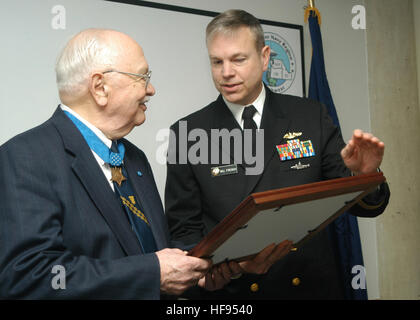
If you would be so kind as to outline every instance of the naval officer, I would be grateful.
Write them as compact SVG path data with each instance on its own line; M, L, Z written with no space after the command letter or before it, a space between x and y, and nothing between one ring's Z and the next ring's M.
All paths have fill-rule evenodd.
M385 144L371 134L356 130L348 143L344 144L340 131L333 123L322 104L308 99L273 93L262 83L262 77L268 66L271 49L264 43L264 34L258 19L243 10L229 10L215 17L207 26L206 39L213 81L220 94L215 101L175 123L171 128L177 135L170 142L168 158L165 198L166 212L172 237L186 245L193 245L197 243L244 199L251 193L348 176L376 172L381 164ZM238 263L225 263L212 272L213 291L203 291L196 297L230 299L337 299L344 298L343 286L330 240L325 230L299 250L288 253L293 246L286 240L276 245L269 245L255 259ZM189 131L199 128L206 131L209 138L213 129L232 131L251 130L253 139L247 140L246 132L242 141L252 141L243 145L243 159L253 159L246 156L247 151L257 152L254 164L244 161L240 164L234 159L237 154L231 144L230 149L215 141L209 142L208 153L214 152L213 145L218 145L219 162L214 163L214 156L206 164L181 160L179 126L187 127ZM389 200L389 189L385 183L352 209L351 213L361 217L375 217L383 212ZM291 160L285 148L293 149L293 144L298 144L311 155L303 159L298 153ZM230 155L230 163L226 164L221 157L226 154ZM262 169L251 175L251 170L260 168L262 154ZM263 141L259 133L264 132ZM188 148L193 145L189 140Z

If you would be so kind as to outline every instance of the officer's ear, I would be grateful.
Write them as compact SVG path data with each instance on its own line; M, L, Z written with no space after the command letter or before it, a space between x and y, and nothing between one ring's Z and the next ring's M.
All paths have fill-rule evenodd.
M265 71L267 70L270 57L271 50L269 46L264 46L261 50L261 59L263 67L263 71Z

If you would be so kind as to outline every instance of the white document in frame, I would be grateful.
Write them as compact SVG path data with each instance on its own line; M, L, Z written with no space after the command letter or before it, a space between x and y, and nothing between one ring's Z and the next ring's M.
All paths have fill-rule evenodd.
M289 240L297 243L320 225L348 203L362 193L362 191L342 195L325 198L271 209L259 212L245 225L239 229L213 253L212 259L215 264L223 261L227 259L231 260L257 253L271 243L279 243L284 240Z

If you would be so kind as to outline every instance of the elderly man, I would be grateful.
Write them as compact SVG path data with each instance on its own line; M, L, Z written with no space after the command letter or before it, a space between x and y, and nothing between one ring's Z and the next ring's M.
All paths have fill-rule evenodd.
M178 140L171 140L169 149L168 168L165 196L166 209L171 233L174 239L191 245L198 242L245 198L251 193L346 176L376 172L382 160L384 149L384 143L370 134L357 130L347 145L343 141L339 129L334 126L325 109L320 103L306 99L274 93L263 85L262 77L268 66L271 49L265 45L264 34L258 19L243 10L230 10L215 17L207 26L206 38L213 80L220 95L215 101L171 126ZM213 289L224 288L213 293L204 292L202 297L231 299L318 299L343 298L344 294L331 243L325 230L300 249L285 256L290 251L291 243L287 241L266 247L255 259L238 263L225 263L211 272ZM214 152L214 145L218 146L218 158L211 155L212 163L170 162L179 159L178 141L183 136L178 134L181 125L191 130L198 128L207 131L210 138L213 129L228 132L239 131L264 132L263 141L257 138L249 142L255 141L257 151L263 149L256 157L255 167L258 167L258 157L262 157L263 169L248 175L253 163L238 162L232 150L215 141L210 142L209 152ZM374 217L382 213L388 203L389 189L384 183L377 191L369 195L358 205L353 208L352 213L364 217ZM309 158L285 159L278 154L275 146L287 144L290 139L298 139L291 133L297 133L299 139L309 141L314 152ZM252 143L244 144L244 160L250 154ZM229 164L219 158L230 153ZM293 170L301 161L304 165L302 170ZM213 175L215 167L226 174ZM244 142L248 141L244 132ZM242 275L239 279L230 280Z
M210 267L210 261L186 256L184 251L177 249L166 249L169 244L168 230L161 203L150 166L144 153L124 138L132 129L145 121L146 102L156 92L150 81L151 73L142 49L133 39L122 33L110 30L89 29L81 32L71 39L60 55L56 67L57 82L61 103L51 118L43 124L15 137L0 147L0 298L55 299L66 298L87 299L105 298L116 299L159 299L162 294L179 294L202 278Z

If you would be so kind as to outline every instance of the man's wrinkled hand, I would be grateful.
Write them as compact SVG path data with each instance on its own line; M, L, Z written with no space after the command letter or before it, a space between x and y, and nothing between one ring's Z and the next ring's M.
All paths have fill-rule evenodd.
M188 288L197 284L199 280L205 276L213 264L209 260L188 256L187 257L187 252L177 249L165 249L155 253L159 260L161 276L160 287L162 293L173 295L180 295Z

